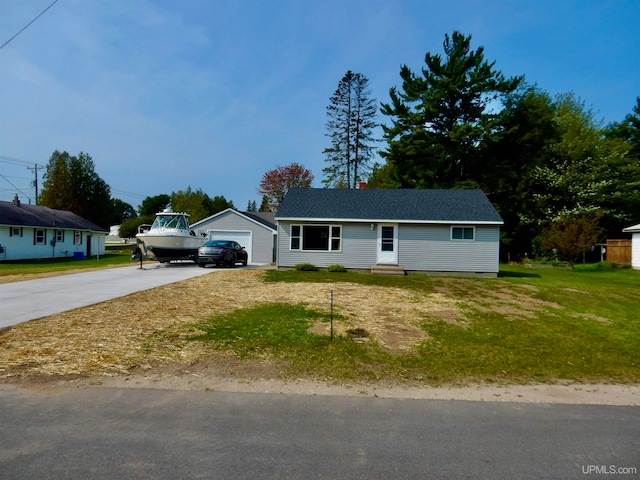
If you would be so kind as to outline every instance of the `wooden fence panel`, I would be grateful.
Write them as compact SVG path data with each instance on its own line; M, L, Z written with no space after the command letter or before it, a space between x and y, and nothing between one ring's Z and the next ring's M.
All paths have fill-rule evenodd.
M606 260L613 263L629 265L631 264L631 240L624 239L620 240L609 240L608 238L606 246Z

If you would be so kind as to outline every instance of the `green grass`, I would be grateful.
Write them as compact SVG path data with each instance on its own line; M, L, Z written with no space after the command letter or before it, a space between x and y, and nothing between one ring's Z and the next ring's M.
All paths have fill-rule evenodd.
M390 360L390 356L375 345L364 347L345 337L336 337L332 340L329 334L315 334L308 331L314 321L329 322L331 317L328 313L308 309L304 304L292 305L285 303L269 303L250 309L240 309L222 316L213 318L208 322L197 326L204 334L192 336L191 340L209 342L216 350L230 350L240 358L265 357L279 361L297 375L301 374L337 378L352 378L356 375L361 375L365 366L378 364L383 365Z
M214 348L231 350L241 357L269 357L281 363L287 376L308 375L315 377L352 380L380 378L432 384L464 383L472 381L524 383L565 381L598 382L640 382L640 272L629 269L616 269L606 265L580 266L573 270L529 269L522 266L504 266L498 279L433 277L425 275L390 277L348 272L339 276L326 272L266 271L266 280L273 282L313 282L324 283L351 282L360 284L407 288L428 294L446 288L449 296L465 304L465 326L447 323L434 317L425 317L420 326L429 336L411 352L391 354L373 341L357 343L347 336L329 340L328 336L307 332L312 320L327 321L327 312L310 311L303 305L269 304L213 318L199 328L207 331L198 340L209 342ZM517 316L482 310L483 295L496 290L526 297L541 304L532 315Z
M348 336L335 336L332 341L328 335L309 333L309 327L315 322L329 322L328 311L315 311L306 307L302 298L299 305L270 303L213 317L196 328L206 333L190 339L208 343L213 349L232 352L240 358L269 358L279 364L284 376L294 378L302 376L340 381L369 381L379 379L434 385L464 383L472 381L519 383L564 381L640 383L640 271L602 264L578 265L572 270L558 269L533 269L518 265L503 265L498 278L451 278L416 274L403 277L381 276L351 272L337 274L323 271L266 270L263 277L269 282L313 282L331 284L338 290L341 282L410 289L425 294L446 291L448 296L464 305L465 327L444 322L435 317L424 316L420 326L429 337L409 352L392 354L372 340L361 343ZM83 260L69 258L0 263L0 275L34 274L131 264L129 249ZM506 313L488 312L478 307L490 305L496 300L484 296L498 290L545 303L533 315L514 317Z
M0 261L0 276L37 274L59 272L64 272L73 270L82 269L104 268L126 264L133 264L131 261L131 249L109 252L96 259L95 255L86 259L64 258L37 259L31 260L9 261Z

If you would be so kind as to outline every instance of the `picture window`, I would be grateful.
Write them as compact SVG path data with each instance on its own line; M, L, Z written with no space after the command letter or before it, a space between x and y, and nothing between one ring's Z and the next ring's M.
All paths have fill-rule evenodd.
M341 241L342 227L333 225L291 225L290 250L319 251L337 251L341 250Z

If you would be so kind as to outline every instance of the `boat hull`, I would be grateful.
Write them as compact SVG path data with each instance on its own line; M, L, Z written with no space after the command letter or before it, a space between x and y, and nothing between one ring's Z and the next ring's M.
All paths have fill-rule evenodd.
M138 234L136 237L144 243L146 249L153 253L157 260L161 262L169 262L173 260L191 260L195 262L198 248L204 244L206 238L195 237L191 235L187 236L175 235L157 235L147 233L143 234Z

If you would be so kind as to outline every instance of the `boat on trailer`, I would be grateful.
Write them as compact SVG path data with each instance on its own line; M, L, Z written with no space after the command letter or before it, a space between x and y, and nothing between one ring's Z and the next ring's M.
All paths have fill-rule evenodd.
M202 246L207 239L203 237L198 237L189 226L189 214L182 212L175 212L169 206L161 212L157 213L152 226L144 225L136 236L138 243L143 245L142 252L150 251L161 264L177 260L187 260L196 261L198 248Z

